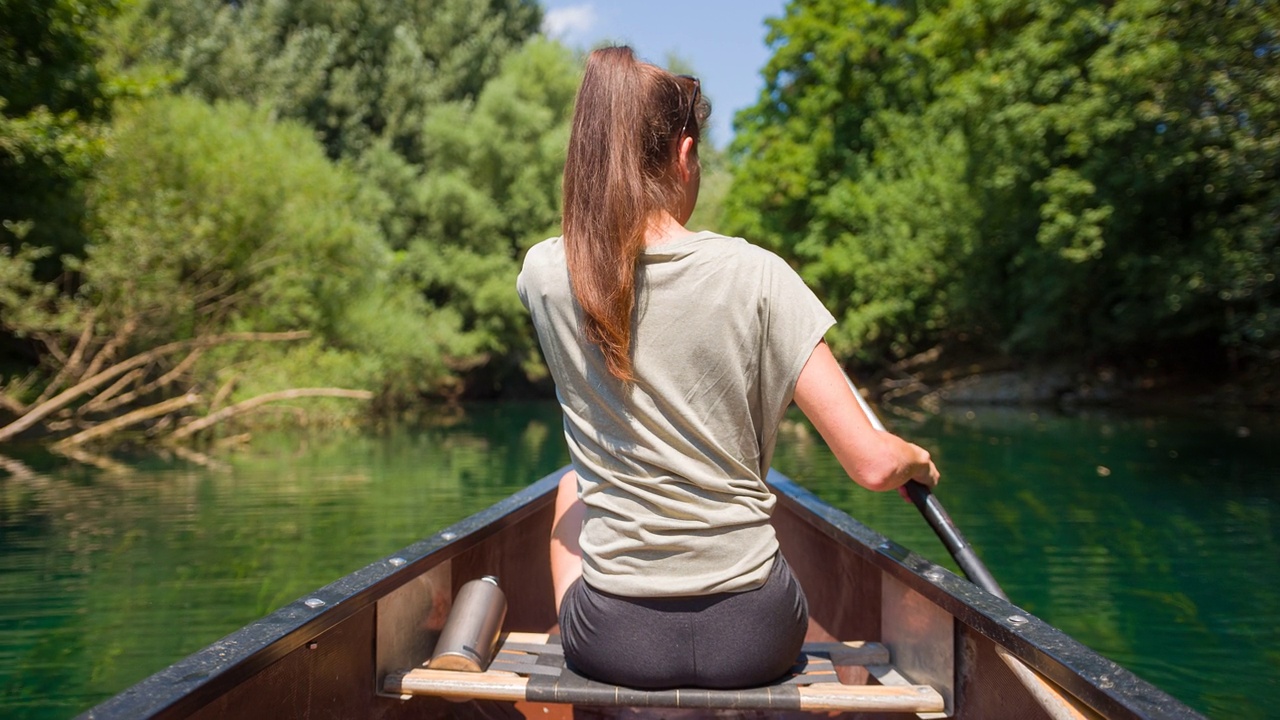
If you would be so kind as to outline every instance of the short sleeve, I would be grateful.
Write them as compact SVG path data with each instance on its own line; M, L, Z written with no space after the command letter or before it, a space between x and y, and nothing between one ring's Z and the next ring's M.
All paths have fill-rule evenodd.
M522 304L527 311L531 310L528 295L528 290L526 286L528 279L528 270L526 265L517 276L516 285L517 293Z
M769 253L762 279L761 316L762 345L760 359L761 409L768 429L779 420L792 400L799 375L815 347L836 321L833 316L793 269L779 257Z

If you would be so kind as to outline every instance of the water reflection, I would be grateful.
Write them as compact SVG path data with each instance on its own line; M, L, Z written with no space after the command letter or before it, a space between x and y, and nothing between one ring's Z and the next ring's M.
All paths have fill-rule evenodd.
M1221 717L1266 717L1280 696L1275 680L1280 673L1280 598L1276 567L1280 552L1277 506L1280 496L1280 429L1274 416L1249 414L1147 417L1097 412L1068 415L997 408L957 410L899 430L932 449L945 478L938 494L1013 601L1199 709ZM911 507L895 497L852 491L828 453L812 451L808 443L786 443L775 461L782 470L790 465L817 494L935 561L954 567Z
M0 475L0 717L65 719L260 616L505 497L565 463L556 407L541 404L476 408L461 420L425 428L397 428L366 436L337 432L302 435L282 433L258 438L244 450L208 467L175 457L142 454L84 466L32 450L7 460Z
M139 454L86 466L30 449L0 460L0 717L67 718L269 611L495 502L566 462L558 409L550 403L477 406L448 422L367 433L332 432L259 436L235 453L210 453L210 458ZM1280 594L1277 582L1280 427L1268 416L1140 417L1096 413L1067 416L1021 410L972 409L896 427L933 451L945 476L940 497L1014 601L1214 717L1264 717L1280 700ZM775 466L884 534L954 569L945 551L911 506L894 494L869 494L843 478L833 459L803 418L793 415L783 428Z

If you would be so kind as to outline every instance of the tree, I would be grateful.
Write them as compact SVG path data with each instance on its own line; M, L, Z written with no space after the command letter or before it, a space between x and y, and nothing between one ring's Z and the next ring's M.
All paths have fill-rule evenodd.
M78 252L83 244L80 225L84 208L79 186L103 148L99 129L109 110L106 84L95 67L95 34L99 26L116 13L115 0L51 0L39 3L0 0L0 245L15 249L21 241L54 249L40 265L45 277L57 273L57 257L64 252Z
M143 0L121 18L115 57L122 71L160 65L179 69L172 87L210 100L235 99L270 110L273 115L296 119L318 130L331 158L359 158L381 139L413 165L422 162L420 135L424 116L438 103L478 97L485 84L498 72L503 59L537 31L542 18L539 6L527 0L337 0L308 0L301 2L216 3L205 0Z
M203 2L143 2L122 21L137 42L124 42L115 55L121 67L139 72L155 63L180 67L174 88L211 100L234 97L277 117L292 117L316 129L330 157L353 169L364 181L360 192L394 254L394 276L415 286L434 327L442 328L439 349L455 373L468 376L473 390L485 392L522 367L535 375L540 372L528 323L512 290L521 253L533 242L554 233L558 220L560 172L578 70L571 55L558 44L533 38L542 17L538 5L520 0L391 3L384 0L346 0L335 3L270 3L213 7Z
M474 103L463 101L438 105L428 116L423 127L424 165L432 170L412 185L414 213L422 219L416 232L403 240L403 270L422 291L435 312L456 313L463 342L455 356L476 367L484 365L489 384L521 367L536 376L542 372L527 315L513 290L523 252L535 243L559 232L561 176L579 73L570 53L557 43L535 39L506 59L498 76L487 84Z
M236 102L212 106L192 97L168 97L118 107L111 135L112 153L103 160L88 191L91 241L84 258L70 263L77 277L72 294L57 291L64 283L40 283L30 271L39 251L28 249L0 259L0 319L10 332L40 340L47 348L45 382L7 387L8 405L33 423L50 417L69 428L87 428L111 414L138 408L137 420L154 420L143 408L182 410L195 405L216 410L223 400L244 397L316 385L387 391L386 383L411 379L410 392L431 386L448 374L439 348L450 329L432 325L409 287L392 282L392 258L373 220L365 213L354 174L330 163L309 130L293 122L272 122L264 112ZM232 344L250 340L296 340L310 337L312 343L275 350ZM370 336L397 338L387 343L368 344Z
M1120 0L1114 3L957 0L898 4L796 0L770 32L776 51L766 70L766 89L756 107L743 113L735 152L740 160L728 214L736 229L754 235L795 261L842 319L837 348L866 361L900 358L960 333L1019 355L1111 359L1191 350L1205 358L1270 357L1280 349L1273 268L1277 257L1276 124L1280 119L1276 56L1280 9L1266 2Z

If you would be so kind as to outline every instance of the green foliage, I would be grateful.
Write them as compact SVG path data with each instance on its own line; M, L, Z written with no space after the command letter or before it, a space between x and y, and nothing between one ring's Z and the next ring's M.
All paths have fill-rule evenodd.
M221 347L205 355L204 379L219 385L233 380L241 395L300 385L336 385L381 390L384 402L461 389L459 378L496 385L514 373L542 373L525 314L512 290L522 251L558 226L559 178L578 69L574 58L558 44L535 39L542 9L528 0L453 0L221 3L204 0L62 3L42 8L0 1L0 89L0 182L81 205L69 212L7 193L0 202L9 249L0 254L0 298L6 332L69 342L89 322L103 339L127 330L133 349L225 330L310 330L313 339L305 344ZM58 192L43 187L36 166L48 166ZM49 239L60 218L63 239Z
M488 363L491 374L512 370L510 363L526 363L536 354L525 311L512 290L524 249L558 231L561 175L578 75L572 56L559 44L534 40L505 60L500 74L486 86L474 103L463 101L439 105L427 116L423 131L424 162L433 172L422 177L415 190L416 232L404 238L404 269L437 310L456 313L465 343L455 355L471 364Z
M0 0L0 223L0 244L15 247L22 241L57 250L53 255L76 251L83 245L79 224L83 210L78 186L102 151L98 126L108 109L103 82L94 64L95 33L101 24L116 12L116 0L51 0L35 3L12 0ZM48 260L41 264L51 267L56 264Z
M1115 3L960 0L899 4L795 0L771 31L776 53L765 71L767 87L756 107L741 114L735 156L740 163L726 213L732 229L760 239L797 262L843 320L836 338L840 350L866 360L902 357L951 334L966 333L1011 351L1033 355L1118 356L1191 344L1222 356L1268 356L1280 350L1275 274L1280 230L1279 140L1280 106L1280 8L1263 2L1121 0Z
M103 298L121 319L146 316L148 329L167 339L227 323L268 331L304 327L330 332L343 307L372 284L378 268L387 264L376 230L354 205L354 179L328 162L306 129L290 123L272 123L264 113L234 102L210 106L193 98L152 100L120 111L114 129L112 154L102 166L91 190L95 226L100 228L84 264L84 292Z
M202 0L140 0L124 22L116 61L125 67L145 67L157 64L180 69L174 88L212 100L237 99L270 109L277 116L295 118L318 130L331 157L359 158L382 138L413 164L421 161L420 127L426 114L438 103L476 96L497 72L503 59L536 31L542 19L540 7L526 0L411 0L403 3L384 0L322 0L225 3Z
M360 200L394 254L390 278L396 287L411 285L420 294L415 304L429 316L437 353L456 372L467 374L480 385L496 383L522 368L537 373L536 351L525 315L512 289L523 249L556 231L559 215L559 185L570 112L579 72L572 56L558 44L531 38L542 18L539 6L519 0L390 3L383 0L348 0L343 2L216 5L202 2L141 2L120 21L126 30L112 55L120 77L152 67L178 67L174 88L211 100L236 98L261 109L265 116L294 118L312 127L330 156L361 177Z
M407 286L392 283L393 261L373 219L363 206L355 175L330 163L308 129L292 122L271 122L266 113L235 102L211 106L193 98L176 97L146 101L120 112L113 139L114 152L101 169L91 191L97 235L82 266L82 292L105 310L102 323L140 322L140 339L155 343L227 329L262 330L310 329L326 348L359 355L344 378L325 371L322 361L296 363L292 385L329 381L336 385L379 388L392 375L404 378L417 374L426 385L445 374L438 347L444 340L426 319L423 306ZM250 357L279 360L260 348L252 348Z

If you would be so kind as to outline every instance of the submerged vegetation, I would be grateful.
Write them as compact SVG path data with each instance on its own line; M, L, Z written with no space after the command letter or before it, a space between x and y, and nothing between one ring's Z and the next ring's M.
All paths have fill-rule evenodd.
M529 0L447 0L224 3L207 0L0 0L0 440L36 431L67 439L129 416L109 429L169 438L290 391L325 391L342 399L310 401L308 417L336 419L409 408L426 399L511 393L546 381L546 372L513 285L524 249L559 230L559 179L580 63L572 52L538 34L542 9ZM759 103L736 118L739 132L726 158L708 149L706 202L696 222L762 242L794 262L842 321L830 340L852 362L883 364L958 342L989 352L1090 363L1193 361L1238 372L1270 367L1280 355L1280 248L1280 8L1260 1L1113 2L792 0L769 31L773 52Z

